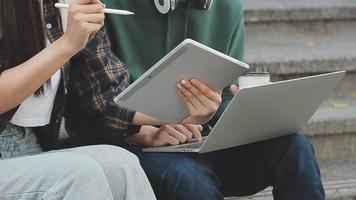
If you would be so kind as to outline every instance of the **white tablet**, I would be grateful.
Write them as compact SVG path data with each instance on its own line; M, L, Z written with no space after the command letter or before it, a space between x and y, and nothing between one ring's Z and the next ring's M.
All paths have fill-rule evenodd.
M151 68L114 99L116 103L153 117L157 118L168 123L178 123L188 116L189 114L184 102L177 92L176 84L183 79L190 79L194 78L200 80L213 89L219 91L228 86L241 75L247 72L250 67L246 64L233 58L190 39L186 39Z

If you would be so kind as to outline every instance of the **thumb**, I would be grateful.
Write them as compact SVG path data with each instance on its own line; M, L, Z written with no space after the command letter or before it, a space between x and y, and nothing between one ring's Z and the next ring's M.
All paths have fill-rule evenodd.
M198 128L200 132L203 130L203 126L202 125L198 125Z
M237 85L233 84L230 86L230 90L232 91L233 96L236 96L237 92L238 94L239 88Z

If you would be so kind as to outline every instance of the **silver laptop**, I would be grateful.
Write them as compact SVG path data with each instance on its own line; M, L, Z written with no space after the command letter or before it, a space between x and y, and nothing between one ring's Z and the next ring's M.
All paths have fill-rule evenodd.
M250 69L248 65L231 57L190 39L186 39L163 58L126 89L117 96L114 101L119 104L150 116L163 120L168 123L179 123L190 114L189 113L184 102L177 92L176 84L183 79L187 79L196 78L204 81L209 87L219 91L228 86L240 76L246 73Z
M265 85L247 88L242 89L234 98L211 131L208 137L204 138L203 142L197 142L175 146L148 148L143 149L143 151L150 152L193 152L204 153L228 148L255 142L274 138L298 132L312 116L321 104L345 75L345 70L337 72L278 82Z

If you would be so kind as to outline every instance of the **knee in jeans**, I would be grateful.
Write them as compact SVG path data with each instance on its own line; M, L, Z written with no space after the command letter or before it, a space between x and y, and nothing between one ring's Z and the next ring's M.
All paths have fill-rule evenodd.
M210 169L198 162L190 160L183 161L173 162L169 168L164 172L164 176L162 177L167 184L167 185L171 184L180 185L183 187L185 187L193 189L199 187L199 191L200 190L205 187L209 192L209 188L214 187L215 183L219 182L216 176Z
M314 150L312 145L306 137L302 134L298 133L298 134L291 135L284 138L283 148L278 150L282 152L282 159L278 168L277 169L278 179L279 181L277 185L281 187L288 186L297 182L302 183L303 187L316 191L322 188L320 178L320 173L316 158L314 154Z
M315 173L318 171L317 163L312 144L309 141L303 134L298 133L290 136L288 136L286 145L287 145L286 153L284 155L284 166L287 166L288 171L293 172L292 174L298 173L301 176L305 176L306 174Z
M104 155L109 155L110 159L108 161L113 165L117 167L125 166L130 165L135 165L139 166L139 160L136 155L120 147L109 145L98 145L96 148Z
M296 134L294 134L288 137L288 142L289 148L292 148L293 150L289 152L294 152L294 153L307 155L314 156L314 149L312 145L309 141L305 136L304 134L298 133Z
M101 157L96 157L98 160L103 169L106 174L112 174L110 175L116 174L117 176L121 176L125 174L131 173L138 173L138 171L142 171L139 160L138 159L135 155L128 151L122 148L116 146L108 145L95 145L97 146L92 146L87 149L89 151L93 151L100 152Z
M63 152L62 154L66 157L65 158L62 163L58 168L60 168L64 176L73 180L85 183L85 181L101 180L106 179L105 175L101 166L93 159L87 156L81 155L79 154Z

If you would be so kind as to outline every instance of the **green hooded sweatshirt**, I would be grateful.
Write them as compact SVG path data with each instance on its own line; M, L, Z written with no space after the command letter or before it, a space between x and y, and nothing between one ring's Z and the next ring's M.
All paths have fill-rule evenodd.
M135 80L145 72L170 51L186 38L190 38L239 60L243 60L245 35L242 4L240 0L215 0L210 10L204 11L197 9L192 2L180 5L176 10L164 15L158 12L154 4L154 0L105 0L107 7L132 11L136 15L130 16L107 15L107 27L112 43L112 47L117 56L127 65L133 81ZM233 97L229 89L225 89L223 93L223 102L217 113L211 121L213 126Z

